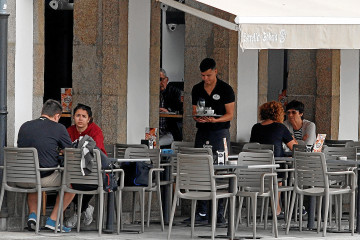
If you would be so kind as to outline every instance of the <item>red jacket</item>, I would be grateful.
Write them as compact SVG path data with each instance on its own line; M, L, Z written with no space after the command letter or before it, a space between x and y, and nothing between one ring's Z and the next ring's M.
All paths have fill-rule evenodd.
M83 136L87 135L93 138L96 143L96 146L103 152L107 155L104 145L104 139L103 134L101 128L94 123L90 123L85 131L81 133L78 132L75 125L70 126L67 130L69 134L72 141L73 142L78 139L79 139L80 136Z

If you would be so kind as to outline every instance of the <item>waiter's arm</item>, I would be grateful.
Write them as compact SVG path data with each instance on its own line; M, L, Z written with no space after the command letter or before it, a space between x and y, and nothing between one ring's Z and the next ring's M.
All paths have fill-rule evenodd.
M230 102L232 103L225 104L226 113L222 116L218 118L208 117L208 122L214 122L212 123L220 122L224 122L231 121L233 119L234 111L235 102Z

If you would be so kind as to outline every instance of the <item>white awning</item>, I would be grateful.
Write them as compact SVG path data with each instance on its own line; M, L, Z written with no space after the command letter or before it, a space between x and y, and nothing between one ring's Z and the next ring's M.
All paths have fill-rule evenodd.
M235 20L235 24L203 12L172 0L159 0L159 1L183 11L194 15L230 29L239 31L239 44L241 48L246 49L360 49L360 0L344 0L340 1L336 0L197 0L197 1L213 7L230 13L236 16Z

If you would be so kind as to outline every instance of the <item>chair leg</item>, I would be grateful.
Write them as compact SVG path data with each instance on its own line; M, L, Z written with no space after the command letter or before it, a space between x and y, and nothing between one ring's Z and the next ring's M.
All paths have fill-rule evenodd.
M256 218L257 202L257 195L251 197L252 212L253 222L253 239L256 239ZM276 211L275 214L276 216Z
M324 218L323 233L323 237L326 237L327 225L328 212L329 206L329 195L327 195L329 194L325 195L325 207Z
M175 192L172 205L171 210L169 222L168 234L167 239L169 240L170 238L172 228L173 220L176 208L177 200L177 191L175 191Z
M79 194L78 197L77 212L77 231L79 234L80 230L80 226L81 224L80 222L81 216L81 212L82 204L83 194Z
M231 240L233 239L235 235L234 226L235 204L235 198L236 200L235 196L231 197L230 198L230 222L227 224L231 224L229 225L232 226L232 230L230 234L231 234Z
M262 223L263 222L264 212L265 198L262 198L261 204L261 208L260 212L261 210L260 215L260 223ZM265 228L265 225L264 226Z
M120 234L120 230L122 230L122 192L121 190L117 190L117 197L116 202L117 210L116 208L117 212L117 234Z
M227 211L228 207L228 200L226 197L224 207L224 218L226 218Z
M294 192L293 192L291 201L289 213L288 218L286 225L286 233L284 234L288 235L290 227L290 226L292 215L294 208L296 197L297 194Z
M349 229L351 229L351 234L353 237L354 233L354 229L355 213L355 191L351 193L350 208L351 206L350 210L350 214Z
M246 200L247 210L247 227L249 227L250 223L250 201L249 196Z
M152 196L152 192L150 192L152 191L148 192L148 202L147 217L147 226L149 229L150 221L151 208Z
M99 210L100 210L98 226L98 231L99 237L101 237L102 231L103 218L103 214L104 198L104 194L105 193L101 192L99 194Z
M329 224L331 227L332 223L332 210L333 200L333 196L330 196L329 199L329 216L328 214L329 218L328 216L329 220Z
M191 203L191 238L193 238L194 234L194 229L195 231L194 227L195 223L195 214L196 210L197 200L192 200Z
M36 234L38 234L39 230L39 225L41 225L37 223L40 223L40 219L41 205L42 192L41 189L38 189L37 192L37 212L36 216L37 216L36 222L37 220L36 229Z
M143 188L140 192L140 198L141 214L141 231L143 234L144 230L144 216L145 200L145 191Z
M275 238L278 238L278 230L277 217L276 213L277 211L277 201L275 196L278 196L277 192L277 188L275 191L276 192L271 192L271 203L273 218L273 227L275 234ZM276 188L276 185L275 186Z
M319 196L318 199L318 207L317 205L318 214L317 219L318 217L317 222L317 233L319 233L321 228L321 216L322 200L322 196Z
M211 239L214 240L215 236L216 224L217 208L217 204L218 200L214 198L213 198L211 202L212 202L212 216L211 227L212 231L211 235Z
M24 231L25 225L25 217L26 207L27 193L25 193L24 196L22 206L22 226L21 224L22 228L22 231Z
M302 217L301 210L303 206L303 202L304 196L302 195L300 196L299 197L299 231L302 232L302 225L303 227Z
M162 204L161 193L160 184L158 185L157 194L158 199L160 214L161 230L164 231L164 224L163 213Z
M342 213L342 198L343 200L341 193L339 196L339 212L338 227L338 231L342 230L341 229Z
M62 189L61 188L59 203L58 211L57 216L55 227L55 231L54 229L55 234L57 233L58 225L59 225L59 221L61 213L62 210L63 212L63 206L64 190Z
M241 220L241 213L243 201L244 197L239 196L239 203L237 217L236 222L235 231L237 231L239 223Z
M266 198L265 201L265 216L264 225L264 229L267 229L268 221L268 210L269 202L269 198Z

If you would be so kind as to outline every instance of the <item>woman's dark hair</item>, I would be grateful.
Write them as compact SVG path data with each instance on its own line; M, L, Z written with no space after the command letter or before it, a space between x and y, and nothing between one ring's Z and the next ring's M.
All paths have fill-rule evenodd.
M93 121L92 112L91 107L88 106L80 103L74 108L73 113L74 117L76 112L79 109L85 110L87 113L90 119L89 123L92 123Z
M210 69L213 70L216 68L216 63L214 59L210 58L206 58L201 61L203 62L201 62L199 67L201 72L204 72Z
M262 104L260 107L260 116L261 120L266 120L268 119L273 120L273 121L282 123L284 119L284 112L282 104L279 102L273 101Z
M293 100L287 104L286 107L286 111L291 110L289 109L294 109L298 111L300 112L298 113L304 113L304 104L302 102L295 100Z

